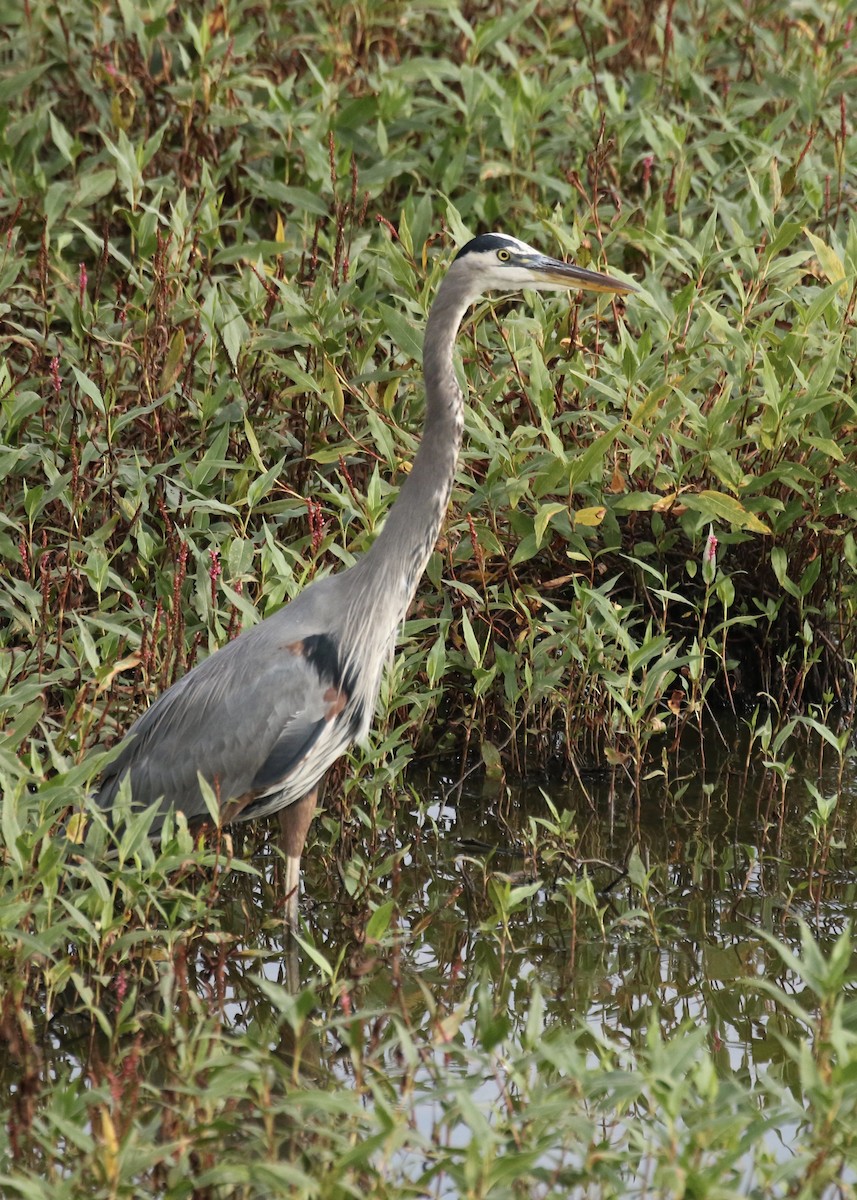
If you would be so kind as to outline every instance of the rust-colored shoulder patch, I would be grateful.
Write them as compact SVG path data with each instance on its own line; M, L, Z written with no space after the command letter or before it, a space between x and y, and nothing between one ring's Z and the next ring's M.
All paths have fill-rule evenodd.
M304 644L302 640L298 640L284 645L284 649L297 656L303 656L304 652Z
M348 701L348 697L346 693L340 689L335 688L331 686L323 693L323 700L327 703L328 707L325 716L326 721L330 722L339 715L345 708Z

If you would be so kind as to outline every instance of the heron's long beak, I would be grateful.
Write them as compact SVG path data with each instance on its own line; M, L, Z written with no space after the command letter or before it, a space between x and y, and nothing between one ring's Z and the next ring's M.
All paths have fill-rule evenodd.
M556 286L606 293L627 294L637 290L634 285L611 276L583 268L571 263L567 263L545 256L540 256L527 264L534 274L546 283Z

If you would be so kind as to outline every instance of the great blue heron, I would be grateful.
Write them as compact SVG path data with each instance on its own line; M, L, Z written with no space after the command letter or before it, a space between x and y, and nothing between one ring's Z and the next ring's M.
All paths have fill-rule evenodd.
M426 400L424 433L413 466L372 547L347 570L315 581L287 605L207 658L160 696L133 724L118 754L104 772L96 796L102 808L112 809L122 779L129 774L134 808L161 802L164 813L172 806L194 821L209 817L199 778L206 780L218 800L221 824L279 814L284 854L288 925L297 926L301 855L324 773L353 741L368 733L385 663L391 656L396 636L437 539L450 496L463 429L463 398L453 366L453 346L461 322L470 304L490 288L505 291L579 289L622 294L634 289L620 280L541 255L526 243L502 234L486 234L471 240L459 251L442 282L427 321L423 351Z

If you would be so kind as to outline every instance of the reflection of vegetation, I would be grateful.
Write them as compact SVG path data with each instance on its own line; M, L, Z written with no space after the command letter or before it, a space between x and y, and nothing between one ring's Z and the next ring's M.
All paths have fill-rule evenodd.
M848 716L854 701L855 243L848 6L667 6L654 23L650 6L480 5L223 4L206 13L163 0L142 5L0 0L5 53L0 88L0 402L3 908L0 1009L7 1100L0 1161L0 1192L30 1196L805 1196L848 1195L855 1176L853 947L835 939L854 900ZM636 276L643 288L626 306L591 310L537 297L533 311L481 305L459 355L471 396L465 454L448 521L388 682L374 751L351 764L342 807L318 822L298 990L282 986L281 899L269 858L194 847L181 825L154 851L141 815L106 868L104 828L75 822L57 839L59 814L79 807L94 758L152 694L227 637L369 543L411 458L420 409L412 394L423 316L454 242L493 227ZM489 799L457 866L448 862L443 816L401 790L401 769L418 747L474 749L497 781L510 769L569 769L586 798L579 808ZM749 715L750 738L713 774L714 700ZM815 919L820 948L794 930L794 913Z
M357 800L330 845L327 828L309 864L311 889L300 939L302 984L288 981L276 857L247 841L233 859L229 843L196 851L180 827L159 850L131 831L116 863L105 866L97 828L78 846L56 840L54 818L67 793L4 801L3 932L2 1071L9 1103L0 1141L0 1178L8 1195L329 1196L351 1195L816 1196L857 1166L854 944L840 914L855 898L843 865L853 859L854 830L837 826L851 848L830 858L826 893L815 901L818 943L786 916L785 905L808 912L803 838L790 829L779 862L763 845L764 811L747 811L760 780L742 792L731 755L713 763L717 803L694 783L664 812L664 795L643 792L642 825L625 809L609 833L605 798L595 788L576 813L529 801L519 815L465 796L451 828L432 830L428 806L411 801L366 844ZM518 855L475 851L501 828ZM769 927L788 933L789 944L771 937Z

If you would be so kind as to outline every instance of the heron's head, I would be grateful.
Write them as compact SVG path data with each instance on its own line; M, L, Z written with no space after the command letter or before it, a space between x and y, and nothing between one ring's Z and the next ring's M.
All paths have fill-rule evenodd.
M466 244L455 257L452 270L466 276L475 295L491 289L516 290L526 289L543 290L579 289L607 293L626 294L635 290L633 285L610 276L545 256L526 243L508 235L493 233L478 236Z

